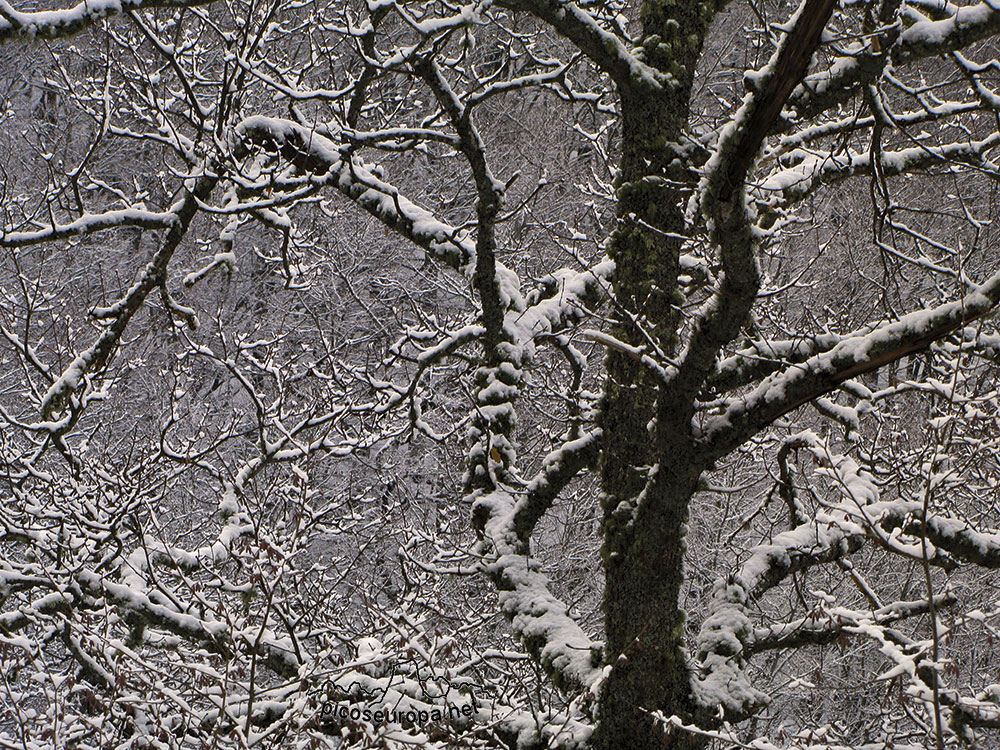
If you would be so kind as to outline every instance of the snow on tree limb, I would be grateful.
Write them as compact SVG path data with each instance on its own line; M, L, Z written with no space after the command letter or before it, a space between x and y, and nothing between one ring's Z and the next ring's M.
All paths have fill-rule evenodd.
M972 529L967 520L935 514L925 515L922 503L899 503L895 504L880 517L879 526L888 532L899 530L908 536L925 539L939 549L945 550L957 559L989 569L1000 569L1000 531L994 530L985 532Z
M878 502L879 493L871 478L850 458L827 451L813 433L803 432L797 437L826 456L845 496L844 502L838 505L839 513L823 513L791 530L775 535L769 544L758 546L736 572L716 582L709 614L703 623L696 641L698 668L693 677L693 689L698 700L708 711L722 705L728 717L746 717L766 704L769 698L752 686L746 673L747 661L752 651L755 634L749 620L749 608L753 600L762 596L792 573L819 564L838 559L859 548L867 530L851 517L856 508L863 509Z
M860 335L844 338L831 349L765 378L751 393L733 402L722 414L708 418L702 437L713 451L724 451L741 443L764 426L799 406L834 389L838 384L879 368L914 352L922 350L935 341L992 312L1000 302L1000 272L961 299L925 310L912 312L895 321Z
M969 46L974 42L995 34L1000 30L1000 6L993 0L984 0L968 6L949 6L939 9L945 17L933 21L915 8L907 8L904 12L906 19L913 22L900 33L898 42L892 52L893 62L899 64Z
M137 227L145 229L162 229L171 227L178 221L175 211L161 212L152 212L139 207L110 211L99 214L86 214L75 220L66 224L54 224L48 227L34 230L0 230L0 246L13 247L21 247L86 234L117 227Z
M569 440L547 456L538 475L515 495L499 489L472 492L474 521L488 544L485 569L498 586L502 607L518 637L552 675L555 683L567 691L592 692L603 674L599 668L601 644L590 639L572 619L565 604L551 594L548 581L530 558L530 537L535 525L567 483L597 459L600 447L600 429ZM614 265L605 261L584 272L557 272L551 280L552 291L545 290L522 311L514 309L507 312L504 328L510 340L500 348L521 363L532 356L537 338L559 330L579 316L585 300L604 291L604 284ZM480 471L481 482L493 477L499 463L496 458L511 449L504 435L514 423L498 418L513 408L509 400L516 392L515 366L503 361L493 376L485 377L477 400L490 407L491 433L489 449L475 446L470 454L470 472Z
M752 654L768 650L795 648L804 645L822 645L831 643L843 636L849 627L855 627L863 620L868 620L879 626L891 625L907 618L927 614L931 608L941 610L958 602L957 596L950 590L934 597L933 604L924 599L894 602L869 612L864 612L840 606L822 606L802 618L789 622L781 623L755 629L749 649Z
M601 643L590 638L571 617L565 604L550 593L548 578L538 570L539 564L525 554L515 531L515 519L518 512L516 500L507 492L499 490L475 498L475 509L486 518L483 535L493 551L483 568L495 581L500 593L500 604L516 635L551 675L555 683L563 689L572 692L596 691L604 675L601 665Z
M883 30L889 43L874 50L867 45L859 44L852 50L854 54L835 58L827 69L808 76L789 100L788 105L800 118L810 118L847 100L858 93L859 87L876 79L889 63L899 66L960 49L992 36L1000 29L1000 7L990 0L985 0L970 6L944 5L937 6L945 17L933 21L913 6L903 6L903 19L894 26ZM783 129L788 128L788 123L783 123Z
M76 410L72 410L60 421L51 421L64 407L68 399L83 386L87 377L101 371L109 361L131 319L141 308L150 292L165 284L168 264L180 244L198 208L198 201L208 197L220 178L213 174L205 174L195 178L191 189L172 209L171 213L176 217L161 245L144 270L140 278L114 306L108 309L108 317L114 317L113 321L89 348L80 353L49 388L42 401L40 409L45 428L54 434L61 434L70 428L75 420Z
M314 175L319 182L332 186L377 218L430 253L434 257L457 269L467 269L475 258L475 245L465 233L435 219L432 214L401 195L396 188L378 178L368 167L354 157L345 157L344 148L322 135L293 121L253 115L236 126L235 133L254 145L269 150L277 151L302 172Z
M183 8L209 4L215 0L85 0L71 7L57 10L35 11L17 11L5 0L0 0L0 43L19 37L52 39L71 36L104 18L124 12L146 8Z
M760 282L755 253L757 242L751 231L751 221L747 211L745 182L766 137L780 114L786 100L805 73L836 4L833 0L804 0L789 22L789 30L765 68L755 74L756 91L748 95L729 123L704 170L698 196L714 242L720 249L723 271L722 279L711 296L698 311L690 338L681 356L676 379L682 398L693 398L712 366L719 350L736 336L756 298Z
M600 26L587 10L568 0L502 0L497 4L510 9L530 12L550 24L561 34L570 40L602 69L613 77L620 88L634 87L656 89L668 87L673 84L671 77L653 67L646 64L630 51L622 39Z
M581 436L566 442L550 453L543 459L541 471L529 482L526 490L517 502L511 524L526 555L530 551L529 540L536 524L565 487L583 468L595 465L599 456L602 433L598 427Z
M769 173L758 187L763 197L780 205L787 205L811 195L821 185L835 184L854 175L872 173L872 152L845 151L838 153L817 154L806 158L794 166ZM919 146L893 151L879 151L878 172L886 177L904 174L911 170L957 164L973 164L990 166L986 155L1000 143L1000 135L995 134L973 141L952 143L940 146Z
M900 620L951 606L958 600L949 589L929 599L891 603L866 612L822 604L818 611L792 622L753 629L749 620L750 605L794 572L839 559L858 549L867 538L895 552L936 562L938 547L960 559L989 568L1000 566L1000 533L976 531L964 520L928 512L922 503L899 500L883 501L872 477L848 457L832 452L814 434L806 432L795 436L824 464L815 472L829 478L832 489L842 498L792 530L775 535L769 544L758 546L734 574L717 582L710 613L703 623L697 640L699 668L694 683L695 696L707 707L722 705L729 717L745 716L766 703L767 697L754 691L745 673L748 658L757 651L829 643L847 633L869 634L887 645L885 629ZM917 680L916 652L899 651L900 664L910 664ZM896 531L915 539L923 539L934 546L927 549L898 537Z
M751 342L751 346L738 351L716 363L715 370L706 380L706 389L712 393L724 393L745 386L786 367L806 360L820 352L827 351L843 338L834 334L822 334L816 336L791 340L764 340Z

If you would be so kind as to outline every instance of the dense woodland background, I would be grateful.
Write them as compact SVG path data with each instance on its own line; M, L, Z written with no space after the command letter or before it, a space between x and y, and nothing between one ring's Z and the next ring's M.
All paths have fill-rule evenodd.
M995 746L1000 727L998 421L1000 255L997 246L1000 9L927 0L840 3L509 0L471 3L395 0L91 0L78 6L0 1L0 748L387 747L937 748ZM472 718L385 722L331 718L330 706L380 705L426 712L474 700Z

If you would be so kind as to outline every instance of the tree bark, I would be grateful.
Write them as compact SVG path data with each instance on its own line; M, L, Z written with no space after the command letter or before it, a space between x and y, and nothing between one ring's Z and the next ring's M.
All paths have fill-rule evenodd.
M701 739L679 733L667 734L650 711L693 717L689 675L683 647L685 618L677 603L683 578L684 538L689 502L703 468L690 440L690 413L676 413L665 385L637 360L613 349L608 354L602 419L604 440L601 476L605 542L602 553L606 582L604 606L607 662L612 668L601 694L598 725L592 740L595 748L668 748L678 750L703 746ZM684 223L684 204L694 186L694 177L682 165L693 73L714 8L711 4L646 2L642 5L643 61L674 78L674 85L656 90L638 84L621 89L622 157L618 191L618 224L608 249L617 266L612 281L619 312L614 335L626 343L669 356L675 353L680 320L677 281Z

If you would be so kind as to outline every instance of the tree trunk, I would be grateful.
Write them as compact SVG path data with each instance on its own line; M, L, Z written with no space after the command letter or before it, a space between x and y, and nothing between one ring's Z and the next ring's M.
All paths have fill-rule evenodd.
M704 465L690 441L690 406L674 403L671 394L650 370L623 352L608 351L603 413L604 437L602 475L605 544L602 552L606 581L604 606L607 662L613 668L602 691L593 746L601 750L624 748L667 748L679 750L704 746L700 738L678 732L669 733L649 715L654 710L689 718L694 714L684 647L685 618L677 603L683 578L684 539L689 503ZM623 154L618 192L618 224L608 249L617 266L613 280L615 299L623 308L614 335L631 346L647 347L651 338L665 355L675 353L682 301L677 286L684 206L694 184L683 154L693 73L712 12L699 3L669 3L662 0L642 4L644 60L677 79L676 87L655 92L643 87L621 91Z

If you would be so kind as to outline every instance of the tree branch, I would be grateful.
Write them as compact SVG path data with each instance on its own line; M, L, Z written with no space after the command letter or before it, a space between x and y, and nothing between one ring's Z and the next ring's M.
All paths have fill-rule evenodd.
M700 310L676 375L676 386L682 404L691 403L711 370L718 351L739 333L759 289L759 272L755 255L756 246L746 205L746 180L765 138L780 114L785 101L805 74L813 54L820 43L823 31L837 4L835 0L804 0L792 20L792 26L766 67L758 76L759 93L750 94L734 118L731 128L722 137L715 153L708 162L700 190L703 212L708 219L713 242L720 248L723 271L721 283Z
M806 645L826 645L832 643L845 634L847 626L855 626L862 618L880 626L890 625L904 619L925 614L930 611L932 604L926 600L896 602L868 613L839 608L810 615L791 622L755 629L753 640L750 646L750 653L755 654L767 650L796 648ZM949 591L934 597L933 606L935 610L949 606L959 601L953 592Z
M428 252L434 258L457 270L466 271L475 257L475 245L462 231L436 219L430 212L399 194L395 187L381 180L362 161L349 157L347 148L293 121L253 115L236 126L235 133L249 143L269 151L278 153L304 173L313 175L318 182L332 186L385 224ZM237 148L237 159L247 153Z
M568 39L596 65L610 76L620 89L644 88L657 90L673 86L673 80L667 75L644 63L633 54L619 37L601 27L589 13L574 3L566 0L502 0L497 4L510 10L528 12L548 23L560 34Z
M0 0L0 43L19 37L55 39L74 35L100 20L127 11L148 8L185 8L208 4L216 0L86 0L68 8L55 10L24 12L15 10L6 0Z
M788 108L794 111L797 119L811 119L823 112L848 100L858 92L860 87L873 81L883 72L886 64L886 48L890 62L897 67L965 47L994 35L1000 31L1000 7L991 0L986 0L973 6L959 7L951 5L954 13L947 18L931 21L911 10L910 16L919 20L890 40L892 46L885 44L876 50L866 46L855 55L835 58L826 70L809 76L788 101ZM782 120L778 129L783 131L790 121Z
M746 397L734 403L722 414L708 419L701 439L713 456L722 456L783 415L808 402L831 391L843 382L880 368L910 354L924 349L937 340L992 312L1000 302L1000 272L974 291L957 301L927 310L919 310L865 334L845 338L831 349L768 377Z

